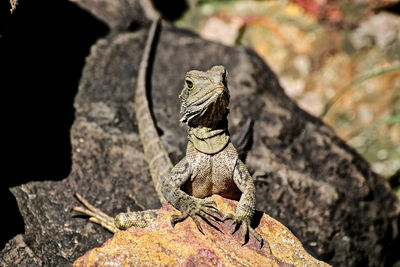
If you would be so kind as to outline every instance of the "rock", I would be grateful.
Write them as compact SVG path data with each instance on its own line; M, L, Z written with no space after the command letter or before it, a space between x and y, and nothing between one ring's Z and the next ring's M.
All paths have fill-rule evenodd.
M314 15L321 20L326 20L332 23L353 24L363 17L367 16L369 14L373 13L373 11L385 9L390 9L396 6L399 2L398 0L377 0L373 1L365 0L354 0L346 1L344 6L341 1L331 1L309 0L293 0L293 2L298 4L308 12Z
M33 252L25 242L22 235L17 235L8 242L2 252L2 257L1 261L2 265L7 266L7 265L11 266L11 264L15 266L39 266L43 264L43 263ZM8 262L10 264L4 264Z
M247 166L256 172L257 209L267 213L281 222L296 235L310 254L333 265L344 266L389 266L400 258L396 250L400 245L399 230L400 203L384 179L372 171L368 163L343 141L324 123L300 109L283 91L271 69L251 50L241 47L228 47L201 39L194 34L163 23L151 72L151 89L149 93L152 111L163 142L174 164L184 156L186 144L186 130L179 125L179 105L178 96L183 84L184 73L191 69L205 70L216 64L225 64L229 73L228 81L231 93L231 99L229 120L231 133L235 133L248 118L254 118L254 145L247 158ZM138 134L133 105L134 86L139 63L148 29L142 28L134 32L115 30L94 44L86 60L74 106L76 111L74 124L71 129L72 163L71 173L62 181L31 182L11 189L17 200L25 225L25 231L22 240L33 253L24 252L26 263L39 258L44 266L68 266L88 250L99 246L112 236L99 226L88 222L87 218L71 213L72 206L80 205L73 195L77 192L111 216L129 209L134 211L143 208L160 208L152 183ZM11 254L18 246L12 239L0 254L0 265L13 265Z
M160 209L157 219L144 229L132 227L126 231L121 231L116 234L101 247L92 249L74 262L74 266L103 266L107 265L136 266L146 266L150 265L163 266L299 266L330 266L325 263L317 260L305 251L299 240L282 224L266 214L257 214L257 231L264 237L264 246L260 248L260 243L251 235L247 244L242 246L242 227L232 235L235 226L230 221L214 223L215 228L200 219L201 225L204 231L204 235L200 233L190 218L178 224L173 228L170 223L170 216L179 212L168 204ZM225 214L235 212L237 201L228 200L218 196L213 196L209 199L216 201L219 209Z
M356 49L360 49L376 44L379 48L383 49L395 42L399 42L400 38L400 19L399 17L388 12L382 12L375 15L369 17L360 23L357 29L355 29L351 36L351 40L352 44Z
M110 29L127 29L132 22L134 17L135 22L142 22L146 20L141 6L138 0L70 0L91 13L110 27Z

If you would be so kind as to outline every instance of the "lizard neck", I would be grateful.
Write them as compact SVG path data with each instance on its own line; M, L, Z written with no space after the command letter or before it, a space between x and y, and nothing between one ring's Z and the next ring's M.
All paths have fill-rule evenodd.
M215 154L219 152L224 149L229 142L230 138L229 133L227 127L227 121L226 119L221 123L220 123L215 127L209 127L200 125L196 127L189 127L188 134L188 140L194 145L195 149L203 153L210 154Z

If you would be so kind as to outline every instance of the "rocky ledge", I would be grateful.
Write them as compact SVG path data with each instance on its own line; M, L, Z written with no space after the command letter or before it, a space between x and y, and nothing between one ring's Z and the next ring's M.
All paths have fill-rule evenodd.
M163 266L300 266L331 266L321 261L318 261L305 251L300 241L282 224L265 213L257 212L254 221L257 231L262 235L264 242L262 248L256 239L250 235L245 246L242 236L242 228L232 234L236 226L230 221L220 222L211 224L201 220L201 225L204 231L204 235L200 233L193 222L189 219L179 223L173 228L170 223L170 216L179 212L169 204L165 204L160 210L157 219L144 229L135 227L117 233L101 247L92 249L75 261L74 266L146 266L150 265ZM232 213L236 210L237 202L214 195L210 198L217 203L219 209L225 214Z

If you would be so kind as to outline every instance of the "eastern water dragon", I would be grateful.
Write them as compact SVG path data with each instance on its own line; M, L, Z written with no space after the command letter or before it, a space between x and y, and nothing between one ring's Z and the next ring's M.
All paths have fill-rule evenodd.
M245 165L239 158L238 153L231 141L228 129L227 113L230 96L227 84L227 72L224 66L214 66L205 72L196 70L192 70L186 73L184 88L179 96L181 103L181 117L180 121L188 126L188 141L186 155L180 162L173 166L159 136L149 108L146 90L146 78L149 60L154 41L154 37L158 29L160 22L158 18L153 23L149 31L142 59L139 68L135 96L135 107L140 137L156 191L162 204L169 203L182 213L171 216L171 222L172 226L190 216L201 233L203 231L197 216L210 221L217 221L231 219L238 227L242 226L244 236L250 233L262 244L263 240L260 234L255 231L250 224L255 211L256 202L254 182ZM143 227L156 218L158 210L151 210L121 213L114 218L110 217L93 206L77 193L77 197L86 208L76 206L73 210L90 216L90 221L97 223L114 233L132 226ZM217 194L227 198L239 200L235 215L229 214L220 218L215 214L220 214L214 201L206 199L213 194Z

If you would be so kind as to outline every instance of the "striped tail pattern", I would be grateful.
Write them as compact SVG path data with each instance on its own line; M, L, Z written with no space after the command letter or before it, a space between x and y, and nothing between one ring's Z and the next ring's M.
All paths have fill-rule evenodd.
M149 31L142 59L139 68L135 96L135 104L136 116L138 124L140 138L143 145L144 153L149 166L150 171L153 183L161 203L162 204L167 203L161 192L162 179L168 175L173 166L159 136L154 122L151 113L147 96L146 76L148 72L149 59L154 43L155 36L160 24L160 19L153 20L153 22Z

